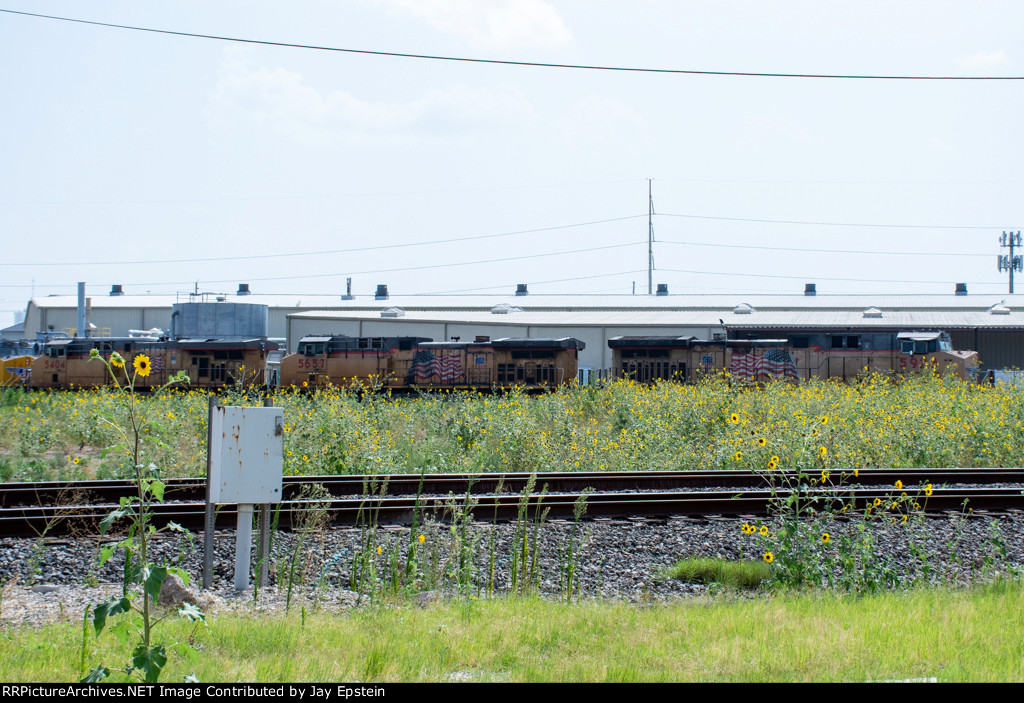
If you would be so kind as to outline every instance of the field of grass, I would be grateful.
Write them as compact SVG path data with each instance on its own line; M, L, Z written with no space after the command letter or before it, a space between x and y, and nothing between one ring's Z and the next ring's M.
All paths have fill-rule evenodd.
M1021 466L1024 455L1024 389L1011 386L981 387L936 377L910 378L897 385L877 376L853 384L811 383L798 386L780 383L759 389L732 387L725 378L687 386L665 383L650 387L621 381L605 387L571 387L538 396L462 393L403 398L336 390L307 393L286 389L273 397L286 415L286 474L331 474L453 472L742 468L767 469L773 460L781 468L980 466ZM123 469L121 457L101 451L116 443L115 435L99 418L106 414L115 420L118 407L112 394L103 391L4 393L0 410L0 481L14 481L117 476ZM202 475L205 469L207 395L188 390L143 398L151 406L149 431L166 445L149 456L166 476ZM224 402L259 405L260 399L234 392Z
M173 623L164 631L166 640L192 641L195 659L174 655L161 680L173 682L194 671L202 682L330 681L334 682L441 681L501 682L708 681L878 681L934 678L939 681L1024 681L1024 583L1004 581L966 591L924 590L857 598L823 594L725 598L651 606L590 602L569 605L534 599L463 600L423 607L407 605L365 608L342 614L310 613L268 617L224 616L212 620L209 627ZM0 635L0 681L76 681L82 674L82 626L67 624L6 629ZM116 638L106 634L98 641L90 634L85 643L86 662L112 664L122 659Z

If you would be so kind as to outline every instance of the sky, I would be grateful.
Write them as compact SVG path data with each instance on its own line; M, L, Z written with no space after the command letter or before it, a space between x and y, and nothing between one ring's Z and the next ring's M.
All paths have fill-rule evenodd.
M994 299L1007 291L1007 274L996 269L1002 231L1022 230L1023 80L902 80L776 77L596 70L394 57L397 53L534 63L740 73L961 77L1024 77L1019 35L1024 9L1020 1L952 1L572 0L237 0L142 3L126 0L0 0L4 10L192 34L378 53L370 54L220 40L92 25L0 12L0 233L0 327L12 324L32 296L75 295L78 280L96 297L120 283L128 293L234 292L242 281L255 293L342 294L350 276L355 295L370 295L383 282L392 294L511 293L524 282L532 293L648 293L649 191L653 202L653 283L667 283L670 293L801 293L813 281L819 293L952 293L957 282Z

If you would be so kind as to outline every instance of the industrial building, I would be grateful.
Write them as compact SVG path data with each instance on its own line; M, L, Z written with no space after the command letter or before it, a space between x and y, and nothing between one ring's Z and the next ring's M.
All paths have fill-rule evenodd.
M531 295L524 284L504 295L392 296L380 285L374 295L256 295L243 283L236 293L166 296L130 295L116 285L108 295L90 297L87 302L88 325L94 335L125 336L132 330L188 331L185 318L172 320L172 310L185 311L188 303L217 302L226 306L266 306L265 321L258 324L270 338L286 340L288 351L294 351L302 335L341 334L356 336L406 335L428 337L436 340L514 337L577 337L587 344L579 359L581 367L597 369L612 365L607 339L620 335L690 335L705 339L789 338L797 344L802 336L826 334L828 343L846 348L866 343L872 333L933 329L950 332L954 348L978 350L983 369L1024 368L1024 295L968 295L962 285L945 295L821 295L809 283L802 295L700 294L671 295L663 285L657 295ZM24 338L35 339L38 333L70 331L77 329L77 296L47 296L29 301L24 322Z

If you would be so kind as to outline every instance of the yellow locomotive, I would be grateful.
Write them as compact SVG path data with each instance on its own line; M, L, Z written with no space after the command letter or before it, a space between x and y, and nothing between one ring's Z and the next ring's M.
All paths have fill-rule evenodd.
M141 389L158 388L179 371L187 372L193 387L216 388L238 384L263 386L267 356L278 348L276 343L260 339L244 340L163 340L152 338L112 338L86 337L51 340L43 347L42 355L33 359L27 385L31 388L83 388L104 386L112 382L105 366L89 360L93 349L106 359L116 351L127 361L129 373L134 357L142 353L150 359L151 371L148 376L136 378L135 387Z
M578 352L586 346L577 338L511 338L493 339L478 336L472 343L459 341L437 342L421 337L353 337L336 335L303 337L300 341L296 353L285 356L280 363L280 382L281 386L316 387L330 385L342 387L369 386L400 390L498 389L519 386L527 388L548 388L576 380L578 366Z
M903 374L935 370L939 373L952 373L964 380L975 380L978 364L978 352L952 350L949 334L939 331L855 334L795 334L786 339L701 340L694 337L612 337L608 343L613 352L613 376L645 382L660 380L694 381L705 375L727 372L735 382L759 383L772 379L805 381L811 378L846 380L864 373Z

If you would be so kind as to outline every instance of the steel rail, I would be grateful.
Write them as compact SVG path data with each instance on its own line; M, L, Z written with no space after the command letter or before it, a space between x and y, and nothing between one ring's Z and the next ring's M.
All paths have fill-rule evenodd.
M667 518L677 516L755 517L768 515L772 502L786 499L790 491L751 490L739 492L729 491L621 493L593 493L586 500L586 518ZM842 500L851 507L847 511L855 515L878 501L880 513L886 511L904 492L927 513L958 512L967 515L988 511L1024 510L1024 492L1018 487L933 488L929 497L922 491L898 491L893 488L850 488L841 492L831 488L815 489L805 486L799 493L806 506L824 509L830 501ZM307 501L286 500L277 507L279 528L288 529L301 525L302 513L312 508L327 511L334 525L406 525L429 518L443 521L450 513L461 510L465 496L443 497L365 497ZM101 519L115 506L94 505L65 507L39 506L0 509L0 534L8 536L96 534ZM469 509L477 522L509 522L523 515L520 494L476 496ZM525 512L530 518L547 509L548 519L563 520L572 518L579 492L531 494L526 499ZM172 521L194 531L202 528L204 502L181 502L153 504L154 522L158 527ZM229 529L236 524L236 508L228 505L217 508L216 527Z
M588 487L603 491L659 490L677 490L691 488L750 488L793 485L799 479L795 472L760 473L743 470L578 472L546 472L533 475L537 488L547 485L551 492L581 491ZM322 484L332 496L442 494L493 494L500 483L504 492L521 493L532 476L527 473L500 474L424 474L345 476L334 475L289 477L284 480L283 499L295 500L305 485ZM850 469L828 469L827 483L834 485L894 485L897 480L907 485L962 483L980 485L1004 483L1024 483L1024 468L873 468L858 470L857 475ZM120 497L136 494L134 484L124 480L94 480L75 482L0 483L0 508L70 504L87 501L94 503L116 503ZM204 478L165 479L164 501L194 501L203 499L205 487ZM820 469L816 469L807 476L820 478Z

